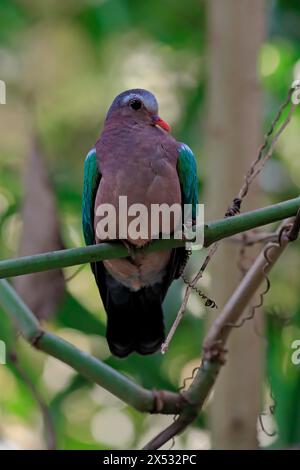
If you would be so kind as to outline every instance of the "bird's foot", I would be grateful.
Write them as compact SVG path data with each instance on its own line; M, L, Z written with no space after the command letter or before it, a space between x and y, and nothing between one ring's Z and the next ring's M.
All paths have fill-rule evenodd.
M195 239L195 231L194 227L196 226L196 221L193 219L188 219L183 225L183 230L182 237L183 241L190 242L191 242L194 237Z
M136 254L135 249L131 243L126 240L122 240L122 242L125 246L128 252L129 258L133 260L135 259Z

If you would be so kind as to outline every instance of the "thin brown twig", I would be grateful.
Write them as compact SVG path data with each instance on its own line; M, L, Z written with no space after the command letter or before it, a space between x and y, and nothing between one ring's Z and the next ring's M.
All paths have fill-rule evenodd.
M266 262L262 270L262 274L264 275L265 283L265 287L263 291L259 293L259 298L258 302L254 305L250 307L250 312L248 315L241 319L239 323L228 323L223 327L239 328L243 326L245 322L253 319L258 309L263 306L264 300L265 295L269 292L271 284L267 272L268 268L272 261L269 257L268 253L272 248L277 246L281 247L282 242L283 234L288 230L289 226L287 226L285 221L282 225L278 233L276 242L269 243L263 250L262 252Z
M258 232L253 230L248 232L246 232L228 238L224 240L227 241L240 244L247 246L251 246L260 243L264 243L268 242L275 241L277 240L277 236L276 233L272 232L261 232L263 231Z
M294 89L292 86L289 90L287 98L281 106L267 133L265 134L263 143L260 147L256 158L251 165L246 175L243 183L238 194L233 200L231 205L227 210L224 217L230 217L240 213L241 204L244 198L248 193L250 187L253 181L263 169L266 163L272 155L277 142L280 136L289 123L296 107L291 101L291 97ZM161 351L163 354L167 352L171 341L185 313L190 295L192 291L202 277L204 272L217 250L220 242L215 242L210 248L208 253L197 274L187 286L185 291L185 295L175 320L169 332L165 341L161 347ZM291 107L287 116L269 144L269 139L273 134L277 124L281 117L284 110L290 103ZM264 153L269 145L269 150L268 150L264 156Z
M270 397L273 402L272 404L268 406L268 412L261 412L259 416L259 420L262 432L264 432L268 437L272 437L276 435L278 431L270 432L266 429L264 424L263 417L268 415L274 416L277 405L277 401L273 393L271 382L268 376L267 379L269 386L270 393ZM280 323L282 328L288 326L291 322L292 317L285 317L287 316L282 317L273 307L272 312L272 316L275 316L280 319ZM267 347L269 346L269 342L266 335L263 332L259 331L258 326L255 322L255 318L254 316L253 328L256 335L263 339Z
M300 216L298 213L292 226L289 221L285 221L277 231L277 235L278 243L270 243L266 245L246 274L224 307L221 313L211 327L205 339L203 346L204 355L200 367L195 369L192 376L196 370L195 377L187 392L188 396L188 402L193 404L192 410L185 408L174 422L148 443L143 449L154 450L159 448L172 438L185 430L196 418L211 390L221 367L225 361L225 344L232 329L238 326L238 321L249 301L257 291L258 287L286 249L287 245L291 242L290 235L296 236L297 228L299 234L300 222ZM197 395L199 400L196 407L192 400ZM210 367L214 367L213 374L209 374Z
M180 414L166 429L161 432L144 447L144 449L151 450L159 449L163 445L175 436L184 431L196 418L199 412L202 408L211 390L217 375L222 364L220 360L212 361L213 362L202 361L199 367L195 368L192 374L194 378L188 389L181 392L182 395L188 403L189 405L184 408Z
M227 338L232 328L237 326L237 319L242 313L250 298L256 291L262 280L267 277L267 273L272 267L279 257L287 244L298 236L300 225L300 209L292 228L288 233L291 238L287 236L283 241L283 234L288 230L285 224L277 234L278 241L277 245L273 239L265 248L244 278L248 278L247 282L243 279L239 287L225 306L217 325L213 325L206 338L204 346L204 359L205 363L214 363L219 361L220 365L224 356L224 346ZM145 446L145 449L156 449L181 432L192 422L194 418L185 425L181 415L176 421ZM248 175L251 180L246 180L242 188L243 193L238 194L244 197L247 193L250 185L253 180L251 177L252 170L257 176L258 172L255 169L256 164L262 157L263 151L267 146L269 137L273 132L276 124L279 120L283 110L290 101L292 89L290 90L287 100L281 107L269 131L265 137L265 140L259 151L257 159L252 166ZM240 211L241 200L234 198L232 206L225 215L230 216L234 215ZM211 257L215 252L217 247L209 253L209 254L196 277L192 280L200 279ZM268 158L271 156L276 142L286 126L287 122L276 134L274 143L267 154ZM192 288L190 283L186 289L186 293L183 304L185 308L187 304L187 299ZM180 313L180 320L183 315L181 306ZM289 121L293 111L290 111L288 118ZM202 371L202 367L199 367L199 375ZM261 164L260 172L264 166ZM204 400L199 408L199 411L203 404ZM173 335L175 330L171 329ZM263 159L265 164L267 159ZM165 343L164 348L168 347Z
M290 241L294 241L298 238L300 229L300 207L295 218L294 222L288 235L288 237Z
M275 430L271 432L267 430L264 424L263 419L264 416L267 416L267 413L265 412L261 412L259 416L259 421L261 428L261 429L268 437L272 437L276 436L277 432L276 430ZM273 415L272 412L271 415Z
M275 430L271 432L267 430L264 424L263 418L264 416L268 416L269 411L269 415L273 417L274 416L277 405L277 401L273 393L270 381L268 378L270 393L270 397L273 402L272 404L268 406L268 412L262 412L259 416L259 420L261 428L262 431L269 437L273 437L278 434L276 428Z
M259 295L259 302L250 307L250 313L246 316L238 323L234 325L230 325L234 328L239 328L243 326L246 321L253 320L259 308L263 306L265 295L269 292L271 285L266 269L270 261L268 255L268 247L265 247L264 254L266 260L266 264L262 272L265 274L266 287ZM245 265L246 255L246 249L249 244L249 238L247 243L247 233L243 233L239 238L239 240L242 244L239 252L238 267L244 276L247 270ZM300 208L288 235L289 241L294 241L298 236L300 228ZM263 417L268 415L267 411L259 413L259 421L261 429L268 437L273 437L277 434L276 430L270 432L265 428ZM269 236L263 239L267 238L275 244L281 245L281 239L286 228L284 224L279 235L275 234L275 238L273 241L269 234ZM272 417L275 412L276 403L270 383L270 394L274 404L269 406L269 413ZM268 345L267 337L263 334L259 333L256 328L255 322L253 323L255 334L264 339ZM272 243L268 246L271 247Z
M206 295L200 288L193 286L189 280L183 275L182 274L182 278L186 285L192 288L198 295L202 300L205 300L205 304L204 305L211 308L218 308L214 300L213 300Z
M85 266L86 265L82 265L80 266L71 274L67 277L65 278L65 282L68 283L72 281L83 269Z
M245 322L251 320L255 320L255 316L257 312L257 309L263 306L264 298L270 288L270 281L267 274L265 272L266 280L266 288L261 292L259 296L259 302L254 305L251 305L249 309L250 313L243 318L238 324L233 325L234 328L239 328L243 326ZM247 243L247 233L243 233L241 236L239 241L242 242L239 252L238 260L237 265L243 277L246 274L247 270L246 262L247 258L246 253L249 246ZM271 433L270 433L265 429L263 418L267 413L261 412L259 415L259 422L262 430L267 436L271 437ZM253 321L253 326L255 334L261 338L262 336L268 344L266 336L257 332L256 327L255 321ZM278 238L278 234L275 234L275 239L270 240L274 243L276 242L280 244L280 235ZM265 251L265 257L268 264L268 258ZM274 409L270 405L269 409L271 414L271 408ZM272 434L272 436L276 434Z
M238 268L242 276L244 276L247 271L247 263L246 246L247 248L246 241L247 237L246 233L242 233L241 236L242 240L243 240L239 250L237 265Z
M171 423L173 424L170 425L144 446L142 450L155 450L161 448L163 445L174 437L183 432L189 424L191 424L194 419L194 416L191 416L189 420L187 419L182 419L178 418Z
M244 186L239 193L239 198L243 199L247 193L250 185L256 177L260 174L263 169L265 165L272 155L279 138L289 123L293 114L296 106L292 103L288 114L284 121L274 136L271 143L268 151L264 157L259 160L255 161L252 168L252 172L248 176L248 178ZM247 191L246 189L247 186Z
M217 250L218 242L210 246L208 254L205 259L199 271L193 280L190 282L185 291L184 298L176 317L176 318L170 330L164 343L162 344L161 349L162 354L165 354L167 351L170 343L185 313L188 301L191 293L202 276L210 260L216 251Z
M263 156L265 151L268 147L270 138L274 132L275 128L279 121L284 111L288 105L291 104L291 113L289 113L279 130L275 135L275 143L276 143L280 135L290 121L292 115L295 109L295 105L291 102L291 98L294 88L290 88L286 100L282 104L279 109L279 110L268 131L264 136L264 140L258 152L257 158L253 162L250 167L247 173L243 184L238 194L237 199L244 199L248 192L251 184L257 173L256 174L257 167L262 159L266 162ZM274 149L271 142L269 149L273 148L272 151L269 150L266 155L270 158ZM285 126L286 119L287 121Z
M224 345L231 329L235 327L242 326L236 322L243 312L245 308L261 283L266 279L267 283L265 290L260 295L259 307L262 299L269 287L269 281L267 276L269 272L290 241L288 237L290 226L290 221L284 221L277 231L278 243L271 242L266 245L256 259L242 280L239 285L225 305L221 313L211 327L204 342L204 349L208 351L213 344L217 341ZM252 308L258 308L258 304Z
M280 226L276 234L277 240L269 243L265 248L263 252L266 262L263 271L265 277L266 283L266 287L264 291L260 293L260 300L258 304L251 307L251 313L246 317L242 321L240 325L236 325L235 328L243 325L245 321L253 319L257 309L263 305L263 299L269 290L271 286L270 280L267 273L267 269L269 265L272 261L269 257L269 251L276 245L280 247L282 243L283 237L286 236L289 241L294 241L298 238L300 229L300 207L296 216L292 222L284 221ZM266 342L267 340L265 336L258 333L254 328L255 332L260 336L265 338Z

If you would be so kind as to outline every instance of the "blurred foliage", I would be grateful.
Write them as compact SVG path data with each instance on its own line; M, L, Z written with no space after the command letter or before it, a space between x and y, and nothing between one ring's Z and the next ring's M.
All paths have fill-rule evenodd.
M178 139L186 141L201 158L199 165L201 188L205 185L205 156L201 154L203 132L199 134L199 126L205 125L205 43L206 29L204 3L194 0L188 2L115 0L45 0L0 0L0 78L7 83L7 104L0 107L0 257L8 257L17 255L22 230L21 209L23 196L22 169L30 148L30 137L32 129L37 133L47 158L47 165L54 184L64 242L69 247L83 244L81 229L81 199L83 160L98 136L108 107L114 96L125 88L140 87L152 90L157 96L163 117L170 122ZM0 313L0 339L6 341L9 351L17 350L21 365L44 398L54 419L59 447L67 449L138 448L166 423L170 422L170 417L141 415L98 387L87 382L68 367L31 349L21 341L16 342L14 332L5 315ZM150 388L164 388L176 390L197 364L204 332L203 321L204 310L199 313L199 300L191 297L190 310L177 333L171 348L166 356L141 357L133 356L125 362L111 357L104 338L105 317L89 267L85 267L68 285L68 291L55 317L45 326ZM294 77L300 77L300 4L293 1L268 1L268 32L259 61L259 72L264 92L265 124L270 122ZM300 339L299 325L289 337L287 328L270 317L268 324L267 372L277 403L275 415L280 434L271 439L261 433L261 445L290 445L300 441L299 420L300 414L298 397L300 392L299 367L289 363L291 338ZM41 448L45 446L39 409L27 388L12 365L0 366L0 386L6 391L0 395L0 447ZM300 180L299 138L300 116L298 112L279 144L273 160L268 164L259 182L269 203L298 195ZM267 307L276 306L298 319L300 310L298 297L300 273L299 246L294 244L272 274L272 290L267 300ZM176 440L176 448L209 448L209 435L204 414L190 430ZM169 325L178 305L183 286L178 282L170 291L165 307ZM207 273L202 282L208 289L210 280ZM65 275L71 275L77 268L68 268ZM267 389L266 402L270 402L270 393Z
M293 342L300 339L300 306L298 305L295 314L287 316L285 312L272 312L268 315L267 320L268 336L269 340L268 347L268 369L273 398L275 407L274 411L278 427L280 431L276 445L282 447L291 447L298 444L300 440L300 407L299 398L300 382L299 365L293 363L292 356L295 351L292 347Z

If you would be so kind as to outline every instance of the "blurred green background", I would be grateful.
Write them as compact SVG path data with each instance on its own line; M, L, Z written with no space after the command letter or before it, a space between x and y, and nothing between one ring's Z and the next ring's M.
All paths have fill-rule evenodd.
M30 167L31 178L24 179L23 172L33 151L33 141L38 142L38 158L45 167L53 185L63 245L69 247L83 245L81 226L81 194L84 157L97 139L108 107L116 94L128 88L139 87L153 91L159 100L161 116L170 123L177 138L188 143L199 158L199 175L202 195L206 184L203 148L206 52L206 26L205 3L198 0L187 1L81 0L0 0L0 79L7 83L7 104L0 107L0 257L5 258L16 256L20 251L26 211L22 211L36 178L34 165ZM33 350L20 339L16 342L15 333L2 311L0 321L0 339L6 340L9 350L17 353L19 367L12 363L0 367L0 448L46 448L40 409L18 368L26 374L49 408L55 427L58 449L111 449L138 448L171 421L172 417L143 415L131 409L99 387L88 383L71 369L55 360ZM189 311L178 331L168 354L164 357L158 354L149 358L134 356L124 362L111 357L104 336L106 318L88 265L66 284L66 293L52 300L57 309L44 321L47 328L134 378L146 387L176 390L198 363L204 329L204 308L200 309L197 297L192 297ZM264 422L269 431L278 430L272 438L259 430L261 446L290 446L300 442L300 369L291 363L291 343L300 337L300 303L299 299L300 249L295 243L272 273L272 290L265 302L268 339L266 377L276 401L275 416L271 416L267 406ZM260 54L258 71L263 89L264 130L271 121L294 78L300 76L300 3L274 0L267 3L267 35ZM273 159L267 166L260 180L266 204L297 196L300 182L300 162L299 153L300 115L298 111L281 139ZM210 449L210 435L205 411L194 425L176 440L176 449ZM172 287L166 301L167 323L171 322L171 312L175 313L184 286L178 283ZM201 285L209 289L210 277L207 272ZM266 403L274 404L266 384ZM65 269L66 278L74 273L76 268ZM27 238L31 234L27 224ZM286 324L282 316L291 320Z

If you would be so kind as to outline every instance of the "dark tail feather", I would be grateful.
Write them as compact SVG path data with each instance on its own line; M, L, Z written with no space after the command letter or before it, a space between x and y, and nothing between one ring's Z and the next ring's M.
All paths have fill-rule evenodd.
M159 284L133 292L108 274L101 262L97 262L92 265L93 270L107 316L107 331L106 336L110 350L114 355L122 358L128 356L131 352L136 351L141 354L151 354L155 352L159 349L165 338L162 305L164 293L163 286Z
M135 293L134 309L136 320L136 339L135 350L139 353L145 355L154 353L159 349L165 338L163 313L162 306L162 297L160 291L160 286L157 285L141 289L139 292Z
M136 293L137 300L135 300L134 309L136 317L137 330L135 350L141 354L151 354L159 350L165 339L164 322L162 304L169 287L173 280L179 278L186 263L187 257L187 251L183 248L173 249L171 258L164 278L162 282L142 289Z
M144 355L156 352L160 347L165 338L164 331L163 312L160 298L151 288L144 288L137 292L133 292L119 284L122 293L121 297L124 302L120 302L120 290L117 297L112 297L111 289L108 294L108 301L106 305L107 319L107 339L111 352L118 357L125 357L135 350L137 352Z
M109 303L106 305L107 321L106 337L111 353L116 356L122 358L126 357L135 350L134 319L131 311L127 307L128 304L116 304L110 299Z
M103 305L107 314L107 323L106 336L111 353L116 356L122 358L126 357L135 350L135 336L134 332L135 324L135 318L132 311L129 307L131 299L130 291L111 276L107 272L102 262L98 262L91 265L99 290Z

